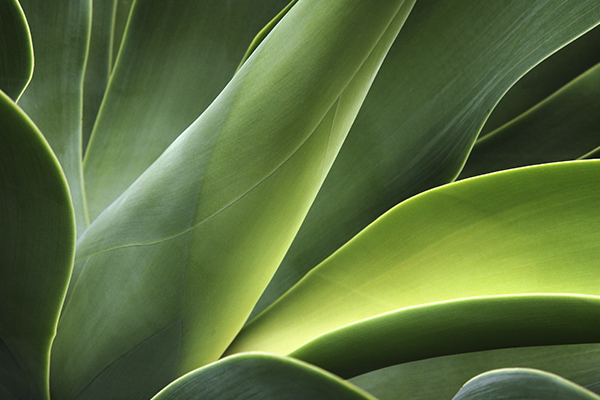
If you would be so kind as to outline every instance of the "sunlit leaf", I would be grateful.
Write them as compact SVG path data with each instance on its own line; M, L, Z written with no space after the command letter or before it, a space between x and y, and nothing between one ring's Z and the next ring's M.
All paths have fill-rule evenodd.
M56 160L44 138L28 118L4 93L0 92L0 191L0 395L3 400L40 399L49 399L49 352L73 262L75 235L73 212L65 179Z
M349 240L362 229L400 201L428 189L454 180L460 171L480 129L493 107L511 85L533 66L553 52L600 22L600 1L565 2L560 0L507 2L501 1L426 0L418 2L390 52L340 153L294 243L254 313L255 315L278 298L305 274Z
M403 202L372 224L312 271L270 308L248 324L232 344L227 353L256 350L286 354L319 335L353 322L396 309L460 298L509 294L542 293L576 293L594 295L600 294L597 276L600 261L597 256L600 246L598 226L600 222L600 187L597 183L600 172L600 161L576 161L511 170L457 182L429 191Z
M61 399L115 398L124 384L135 394L127 399L147 398L176 377L218 359L245 322L253 306L287 250L336 155L382 60L412 7L413 1L380 2L342 0L334 1L301 1L292 8L252 55L217 99L122 196L94 221L78 242L78 266L59 326L52 359L53 393ZM268 106L269 119L263 115Z

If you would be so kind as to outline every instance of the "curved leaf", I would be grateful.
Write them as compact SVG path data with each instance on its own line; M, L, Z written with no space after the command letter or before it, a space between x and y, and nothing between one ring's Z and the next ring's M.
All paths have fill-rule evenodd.
M129 399L150 397L156 385L164 385L184 373L218 359L245 322L253 306L284 255L321 184L388 49L414 3L410 1L380 2L341 0L327 2L304 0L294 6L242 67L218 98L117 201L92 223L77 244L79 262L53 349L53 394L63 399L98 397L115 398L121 382L107 379L108 375L133 380L129 389L137 394ZM160 370L161 380L146 376L146 370ZM316 40L313 32L320 32L322 39ZM169 340L158 340L157 335L165 335ZM297 30L299 22L307 29Z
M535 164L578 159L600 145L600 110L600 64L594 67L521 116L488 135L476 143L459 178L460 179L505 169Z
M462 167L483 123L496 103L514 82L541 60L600 22L600 2L594 1L565 2L561 0L509 2L446 0L426 0L417 3L385 61L336 161L291 248L256 309L255 315L277 299L313 268L374 220L404 199L431 188L454 180Z
M75 230L73 212L65 179L58 163L42 135L28 118L4 93L0 92L0 195L0 291L0 393L5 400L36 399L49 399L49 352L70 274L74 255Z
M397 365L368 373L351 379L350 382L362 388L382 400L396 400L399 392L406 398L417 400L428 400L451 399L466 381L477 375L493 369L506 368L530 368L541 369L564 377L597 392L599 390L600 372L597 367L600 359L600 344L585 344L583 345L571 345L532 347L505 349L445 356Z
M372 396L358 389L327 372L293 359L259 353L246 353L224 359L189 373L172 383L154 397L153 400L189 400L193 399L218 400L270 399L325 400L335 399L344 400L375 400Z
M564 399L581 400L599 400L599 396L559 376L542 371L527 369L505 369L487 372L472 379L454 396L453 400L470 400L495 398L502 399L560 400Z
M600 316L600 297L565 295L521 295L517 296L499 296L463 299L405 308L351 324L324 334L309 342L292 352L291 356L305 361L345 378L349 378L374 370L402 363L446 355L502 348L600 342L600 335L596 329Z
M115 5L113 31L112 37L110 70L112 70L121 47L126 27L134 0L116 0Z
M75 211L78 235L82 233L87 225L87 219L83 186L81 160L82 156L81 149L82 92L84 68L87 53L91 20L91 11L90 0L20 0L31 30L35 55L35 70L31 82L19 101L19 105L27 114L44 134L57 157L67 178Z
M600 52L596 51L600 44L600 27L596 27L548 57L517 81L500 100L485 123L479 136L481 138L517 117L545 99L577 77L600 62Z
M595 295L600 294L596 277L600 262L597 256L600 246L597 227L600 222L600 187L597 183L600 175L600 161L576 161L506 171L453 183L421 194L402 203L376 221L312 271L277 302L245 327L226 353L257 350L286 354L319 335L356 321L400 308L466 297L532 293L575 293Z
M2 0L0 3L0 15L3 17L0 25L0 89L15 101L18 99L31 79L33 72L33 50L31 41L31 37L25 16L17 0Z
M117 62L85 156L84 171L91 221L95 218L141 175L180 134L203 112L230 80L246 48L258 30L286 5L289 0L251 1L246 0L208 1L190 1L137 0L133 6L132 13Z

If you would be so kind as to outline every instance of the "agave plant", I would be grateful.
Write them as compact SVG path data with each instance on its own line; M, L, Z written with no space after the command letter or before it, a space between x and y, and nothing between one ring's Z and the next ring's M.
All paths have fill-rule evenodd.
M199 0L0 0L0 398L10 400L300 398L313 399L412 399L555 398L598 399L600 302L597 275L600 265L600 163L593 158L600 153L600 28L600 3L595 0L464 1L460 0Z

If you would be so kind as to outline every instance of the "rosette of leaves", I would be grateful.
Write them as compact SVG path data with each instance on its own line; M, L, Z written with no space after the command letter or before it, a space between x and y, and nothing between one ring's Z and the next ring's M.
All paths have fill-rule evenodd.
M154 0L0 0L0 397L11 400L296 398L300 399L501 398L597 398L600 305L599 288L600 163L594 160L600 149L600 66L599 45L600 2L531 1L297 0L158 1Z

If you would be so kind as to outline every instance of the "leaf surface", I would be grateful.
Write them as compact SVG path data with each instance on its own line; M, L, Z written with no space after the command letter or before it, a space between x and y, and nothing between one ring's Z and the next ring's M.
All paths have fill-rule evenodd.
M53 394L62 399L115 398L121 389L106 376L128 376L133 394L127 399L146 398L155 394L154 387L165 385L182 374L218 359L242 326L255 303L283 257L337 153L382 60L414 3L401 1L376 3L341 0L325 2L304 0L296 4L266 38L215 101L126 192L93 222L78 242L77 265L53 350ZM150 378L144 370L160 370L161 379ZM303 30L296 29L302 20ZM170 339L158 340L163 334Z
M70 275L74 255L75 231L73 212L64 176L56 159L42 135L29 119L4 93L0 92L0 197L0 293L0 393L5 400L36 399L49 399L49 358L50 346L55 333L58 317Z
M559 376L542 371L530 369L504 369L485 373L472 379L454 396L452 400L467 400L488 399L493 398L504 399L557 400L561 399L584 400L599 400L599 396Z
M337 159L291 248L253 314L257 314L282 295L308 272L382 214L403 200L423 191L454 180L462 168L481 127L492 109L508 88L532 67L559 48L600 22L600 3L594 0L581 2L545 1L504 2L448 0L430 0L417 3L385 61Z
M182 377L171 384L155 396L152 400L189 400L193 399L220 400L269 399L326 400L332 399L349 400L374 400L373 397L329 373L302 362L289 358L259 353L248 353L227 358L194 371Z
M30 26L35 56L35 70L31 82L19 101L19 105L43 133L57 157L67 178L75 211L78 235L82 233L87 225L87 219L83 186L81 160L81 138L82 94L84 67L87 53L91 20L91 9L90 0L20 0Z
M462 354L440 357L402 364L374 371L351 379L352 383L371 393L381 400L395 400L401 392L403 397L418 400L451 399L460 389L465 382L475 376L493 369L506 368L530 368L541 369L559 375L591 390L599 392L600 372L597 367L600 356L600 344L583 344L578 345L546 346L504 349Z
M18 1L16 0L4 0L0 2L0 14L2 18L0 25L0 89L12 99L16 101L20 96L31 79L33 71L33 50L31 41L31 37L25 16Z
M180 134L203 112L230 80L246 48L256 33L287 4L287 0L253 1L242 0L210 1L187 1L137 0L133 6L119 58L115 64L112 77L85 156L84 171L91 220L93 220L143 173ZM118 4L118 14L124 5Z
M600 65L599 63L524 114L478 141L475 145L459 178L461 179L505 169L535 164L578 159L596 148L600 146L600 114L596 111L600 109Z
M600 168L599 161L577 161L517 169L461 181L428 191L403 202L372 224L312 271L270 308L246 325L226 353L258 350L286 354L319 335L356 321L396 309L461 298L509 294L544 293L573 293L598 295L597 269L600 265L596 255L599 250L598 231L600 199L600 188L597 184Z

